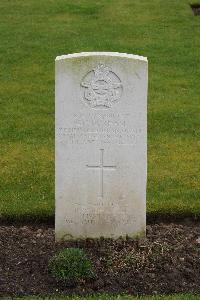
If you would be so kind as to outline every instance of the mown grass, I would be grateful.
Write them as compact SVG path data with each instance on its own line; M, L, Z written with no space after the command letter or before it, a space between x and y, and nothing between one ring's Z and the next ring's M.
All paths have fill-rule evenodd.
M166 1L156 0L149 1L115 0L103 0L99 1L87 0L44 0L38 1L0 0L0 59L1 63L0 74L0 185L0 217L13 218L26 216L35 218L48 217L54 215L54 60L57 55L85 51L114 51L131 53L147 56L149 60L148 134L148 172L147 207L149 213L161 214L188 214L197 215L200 211L200 205L198 189L198 160L199 156L197 142L199 115L199 80L200 76L199 59L200 52L199 17L194 17L187 0Z

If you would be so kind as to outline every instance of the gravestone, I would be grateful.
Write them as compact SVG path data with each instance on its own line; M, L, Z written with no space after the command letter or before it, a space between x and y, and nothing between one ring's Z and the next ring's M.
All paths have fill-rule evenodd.
M91 52L65 55L56 57L56 203L55 234L57 240L64 239L95 238L104 237L117 238L121 236L138 237L145 235L146 221L146 187L147 163L147 59L143 57L124 53Z

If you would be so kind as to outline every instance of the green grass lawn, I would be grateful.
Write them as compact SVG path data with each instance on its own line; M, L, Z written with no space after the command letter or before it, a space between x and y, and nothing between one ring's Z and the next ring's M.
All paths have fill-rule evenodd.
M54 60L57 55L85 51L111 51L124 52L147 56L149 61L148 128L148 176L147 203L148 213L159 214L189 214L198 215L200 211L199 195L197 190L198 180L198 160L199 156L197 142L199 115L198 111L200 90L199 80L200 76L199 60L200 54L200 17L194 17L187 0L171 0L167 1L155 0L100 0L42 0L38 1L0 0L0 152L0 215L7 218L20 217L48 217L54 215Z

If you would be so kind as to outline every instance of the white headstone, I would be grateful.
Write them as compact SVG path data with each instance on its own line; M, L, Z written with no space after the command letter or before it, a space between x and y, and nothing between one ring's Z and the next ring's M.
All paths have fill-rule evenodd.
M106 237L117 238L121 236L138 237L145 235L146 223L146 187L147 163L147 59L143 57L124 53L91 52L65 55L56 58L56 226L55 231L57 240L64 239L93 238Z

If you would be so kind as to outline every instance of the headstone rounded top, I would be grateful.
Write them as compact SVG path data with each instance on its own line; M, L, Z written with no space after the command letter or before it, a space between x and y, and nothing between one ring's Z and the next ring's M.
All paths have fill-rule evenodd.
M66 59L72 58L76 58L92 56L106 56L115 57L126 58L143 61L147 62L147 58L142 56L130 54L125 53L113 52L83 52L79 53L76 53L64 55L58 56L56 57L56 61Z

